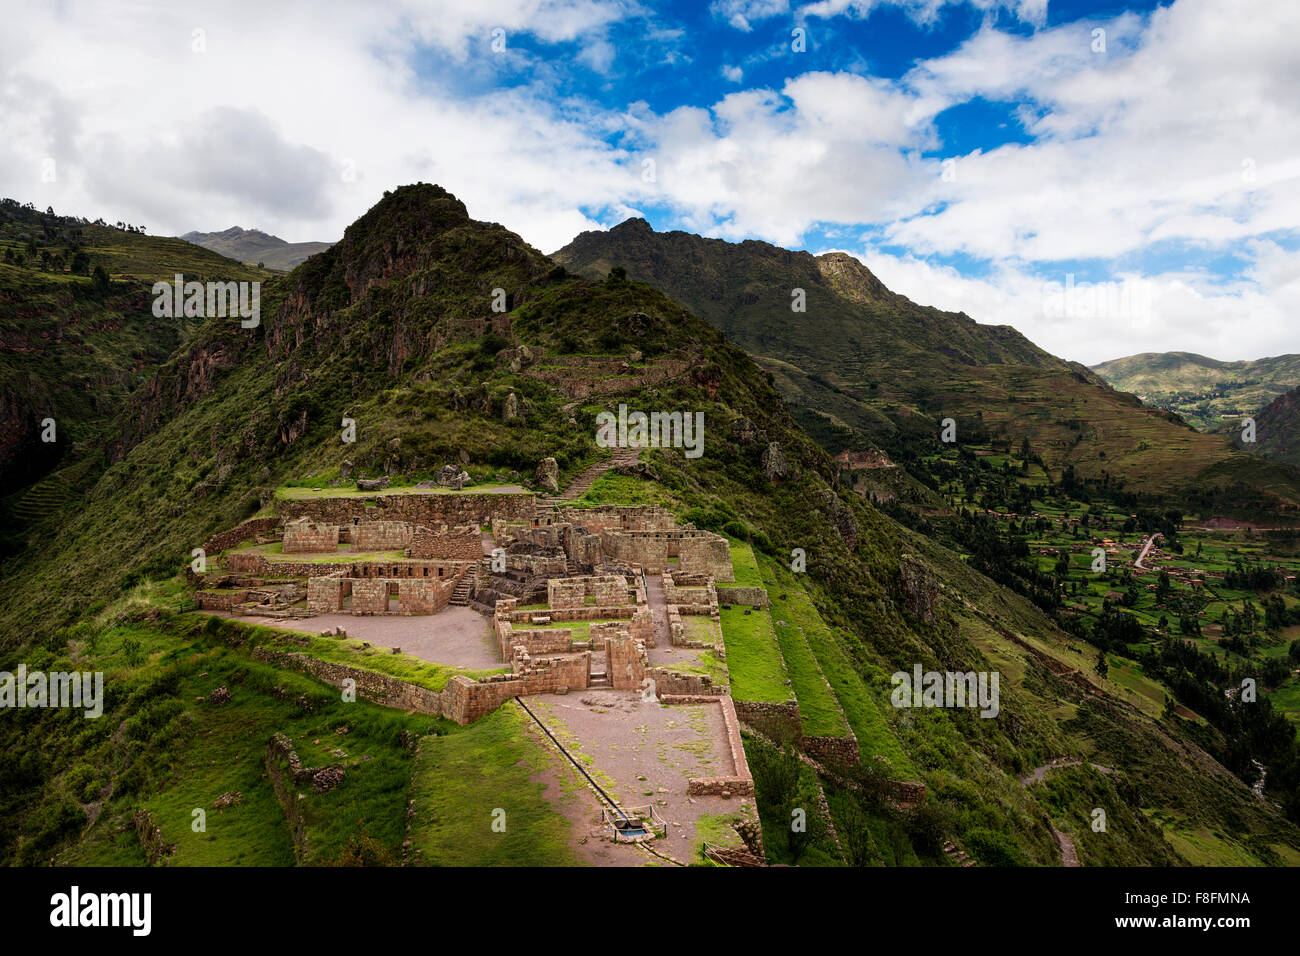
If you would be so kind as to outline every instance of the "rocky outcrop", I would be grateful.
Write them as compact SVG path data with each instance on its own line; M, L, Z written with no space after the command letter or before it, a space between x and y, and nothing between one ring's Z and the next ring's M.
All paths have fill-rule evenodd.
M436 474L435 479L438 486L451 488L459 491L463 486L471 481L470 475L462 469L452 464L446 464Z
M535 477L538 485L543 491L554 494L559 493L559 474L558 465L554 457L546 457L538 464Z
M388 487L389 483L389 477L385 476L377 479L358 479L356 482L357 489L363 491L375 491L382 490Z
M850 551L855 549L859 539L859 528L853 513L842 501L834 491L827 489L822 491L820 496L831 522Z
M762 469L765 476L771 483L777 483L788 475L788 464L784 453L779 443L771 442L767 446L762 455Z

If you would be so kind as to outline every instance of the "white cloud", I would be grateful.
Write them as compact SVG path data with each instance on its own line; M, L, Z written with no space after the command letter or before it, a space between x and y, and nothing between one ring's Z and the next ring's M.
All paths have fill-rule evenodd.
M1253 263L1242 280L1228 284L1209 282L1194 273L1112 274L1110 291L1083 288L1082 276L1071 279L1066 270L1032 273L1028 268L1006 265L981 278L965 276L952 267L933 264L912 256L896 256L868 248L853 253L888 287L920 303L967 314L979 322L1012 325L1036 344L1054 354L1090 365L1141 352L1190 351L1225 360L1244 360L1296 351L1297 343L1289 321L1300 307L1300 251L1289 252L1270 242L1248 244ZM1071 281L1078 289L1073 308L1060 310L1064 290ZM1129 298L1125 298L1124 280L1129 280Z
M1282 350L1297 303L1296 256L1274 241L1300 225L1300 59L1294 55L1300 6L1287 0L1255 3L1245 17L1227 0L1181 0L1152 12L1008 35L987 23L957 49L891 81L845 72L795 73L777 89L736 89L711 104L656 112L643 103L605 106L555 96L553 82L571 63L536 58L519 39L572 44L565 56L601 73L650 56L680 63L700 54L680 31L631 0L390 0L380 3L233 1L217 8L146 2L109 8L84 0L46 6L0 0L0 194L80 215L144 223L156 234L254 224L291 240L335 238L387 188L417 180L438 182L455 192L477 218L502 222L541 249L555 250L579 232L638 209L669 210L679 227L734 239L755 237L797 247L811 230L868 225L921 259L880 259L882 277L922 301L964 309L981 322L1009 322L1057 353L1097 361L1113 351L1182 347L1230 356L1246 346ZM1100 321L1085 335L1041 317L1041 275L1060 276L1073 259L1101 261L1114 271L1147 269L1161 287L1159 315L1130 348L1135 330ZM978 98L1004 103L1020 117L1034 141L948 152L957 177L943 177L940 113ZM866 15L871 4L834 1L791 9L787 0L718 0L712 13L744 30L767 19ZM1201 256L1244 253L1251 267L1227 283L1190 270L1169 272L1180 249ZM976 281L922 260L956 254L987 263L988 277ZM430 55L477 80L456 94L426 69ZM975 9L1010 9L1027 22L1042 25L1043 3L976 0ZM634 17L643 28L644 49L615 47L613 28ZM728 82L741 84L753 56L717 68ZM921 21L942 9L941 0L900 4ZM505 31L507 51L500 59L484 55L494 27ZM57 182L40 179L45 159L56 160ZM195 28L205 29L206 53L191 49ZM1093 29L1106 30L1106 52L1094 52ZM1250 333L1232 336L1233 317L1249 322ZM642 178L644 159L655 160L654 182Z

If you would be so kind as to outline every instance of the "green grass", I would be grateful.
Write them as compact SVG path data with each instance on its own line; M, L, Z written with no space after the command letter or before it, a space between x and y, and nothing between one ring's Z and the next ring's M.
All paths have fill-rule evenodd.
M741 587L763 587L763 581L750 543L728 538L734 577L734 586Z
M473 679L507 672L509 667L481 670L454 667L429 662L404 654L395 654L387 648L364 647L361 640L318 636L310 638L306 646L285 641L280 649L338 663L352 665L363 669L380 672L435 691L441 691L452 676L460 674Z
M799 705L804 735L841 737L847 736L848 726L833 691L825 679L816 658L811 651L799 627L778 621L774 623L777 637Z
M898 779L916 779L919 774L891 729L875 698L831 630L825 623L796 577L773 562L764 562L764 569L774 576L774 586L769 589L774 616L799 627L824 676L830 683L844 716L858 741L860 753L864 759L879 756L886 758L892 776ZM799 705L803 714L802 697Z
M415 861L429 866L552 866L576 864L577 860L571 848L572 826L544 796L544 784L533 779L558 759L527 731L527 717L514 705L506 705L458 733L440 738L423 738L417 755L412 786L413 801L412 840ZM494 813L496 809L504 810L505 832L493 831Z
M793 698L793 691L786 683L788 676L780 654L771 619L766 609L754 610L747 608L734 607L720 611L720 615L733 696L742 701L782 702Z

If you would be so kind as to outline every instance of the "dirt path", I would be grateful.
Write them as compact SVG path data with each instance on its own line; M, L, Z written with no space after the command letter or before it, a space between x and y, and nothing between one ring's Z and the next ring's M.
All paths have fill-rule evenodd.
M1080 867L1077 851L1072 837L1056 828L1049 819L1049 825L1057 843L1064 867ZM1082 765L1083 761L1072 758L1055 758L1046 764L1038 767L1029 775L1020 779L1021 785L1026 788L1043 780L1047 772L1051 770ZM1113 773L1113 769L1089 762L1088 766L1106 775Z
M1042 781L1049 770L1078 766L1082 765L1083 761L1072 758L1055 758L1048 763L1036 768L1030 775L1020 779L1021 786L1027 787ZM1113 768L1105 767L1101 765L1090 763L1089 766L1101 773L1109 775L1113 772Z
M1062 866L1067 867L1080 867L1081 865L1078 859L1076 849L1072 838L1067 834L1057 829L1052 824L1051 828L1055 837L1062 856Z

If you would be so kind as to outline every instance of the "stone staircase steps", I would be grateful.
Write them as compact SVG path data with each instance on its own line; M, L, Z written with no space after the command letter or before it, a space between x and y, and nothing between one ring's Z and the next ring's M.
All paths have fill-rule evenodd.
M461 578L453 592L449 602L451 605L462 606L468 606L472 584L469 573L465 573Z

